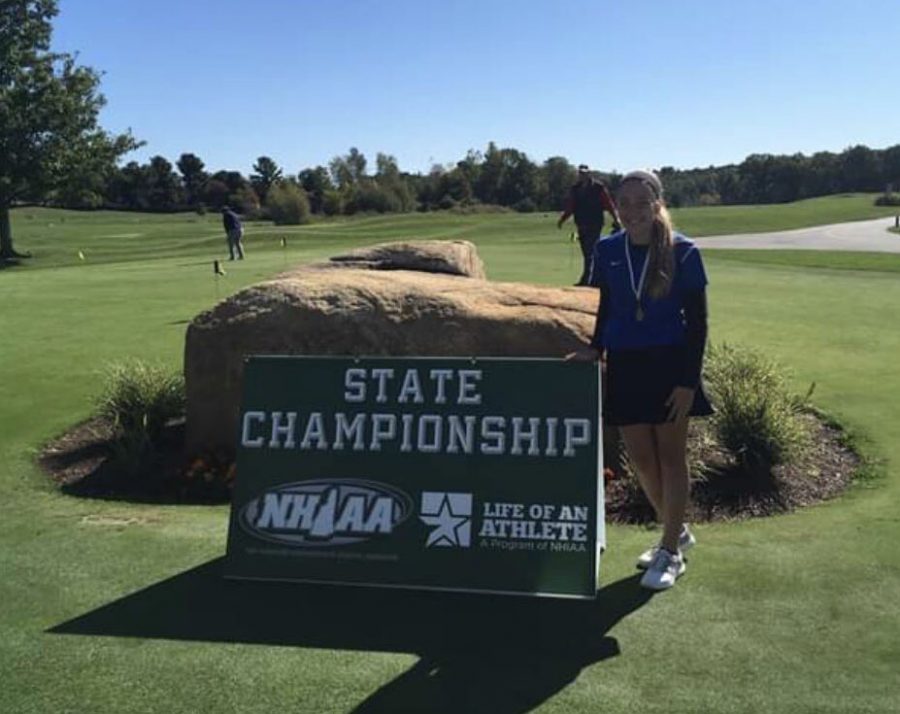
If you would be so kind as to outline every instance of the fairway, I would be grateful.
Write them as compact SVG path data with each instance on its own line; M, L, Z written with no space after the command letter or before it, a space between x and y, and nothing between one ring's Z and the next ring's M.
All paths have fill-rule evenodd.
M167 215L110 211L92 212L23 207L12 210L15 241L20 250L33 253L36 261L24 263L26 268L143 260L220 253L224 239L221 215L185 213ZM507 236L540 251L568 241L575 228L570 221L559 231L555 225L556 214L547 212L478 214L437 212L325 219L306 226L275 226L268 222L248 222L246 240L254 250L281 251L281 237L288 239L295 260L297 248L331 254L345 246L367 244L402 237L409 239L465 239L501 247ZM678 229L693 237L785 230L895 215L896 208L873 206L874 194L845 194L775 205L726 206L674 209L672 213ZM495 262L504 264L509 255Z
M649 599L637 589L633 559L658 536L640 527L611 526L600 578L605 588L591 609L474 597L219 582L228 515L226 506L164 506L71 498L60 494L32 462L39 445L89 414L106 363L135 356L180 370L187 322L239 288L296 265L377 241L418 239L467 239L476 243L490 279L568 285L578 276L581 255L548 214L415 214L338 220L291 228L249 223L246 241L248 260L224 264L228 275L214 279L211 262L226 254L220 216L79 213L23 207L12 212L17 247L36 256L25 266L0 271L0 434L0 485L5 495L0 530L0 712L272 712L428 711L655 712L892 712L900 701L900 515L900 415L895 404L900 393L900 258L851 253L769 257L761 251L705 251L710 287L711 341L735 341L765 350L789 367L798 392L816 382L813 401L862 435L866 454L885 460L881 478L860 484L836 501L775 518L699 526L687 574L672 591ZM676 211L677 226L690 235L764 231L892 214L860 194L772 207L720 207Z

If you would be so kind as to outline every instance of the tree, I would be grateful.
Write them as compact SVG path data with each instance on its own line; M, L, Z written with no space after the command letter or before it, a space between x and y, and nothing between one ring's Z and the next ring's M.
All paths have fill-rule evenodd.
M882 152L882 157L884 176L886 183L890 183L895 191L900 190L900 144L888 148Z
M465 173L458 166L451 170L440 174L437 184L437 188L436 195L438 200L442 200L445 196L449 196L455 203L469 204L472 199L472 187Z
M228 204L244 213L252 213L259 209L259 198L246 179L240 172L222 170L213 174L203 187L203 202L216 209L220 209L223 205Z
M175 164L182 176L182 183L185 191L187 204L196 205L199 198L201 188L208 178L203 161L198 157L192 153L183 153Z
M355 181L359 181L366 176L366 171L367 161L364 155L355 147L351 147L346 158L346 162Z
M333 188L327 169L321 165L311 169L305 169L300 172L298 176L298 180L301 186L307 194L313 213L322 213L324 205L324 198L325 192Z
M44 195L52 204L68 208L81 209L98 209L104 204L107 184L110 178L115 172L115 164L102 157L102 149L100 159L90 152L85 152L84 159L74 164L66 177L66 181Z
M497 202L502 205L509 206L515 206L521 202L528 200L532 202L536 193L538 173L537 167L524 153L512 148L503 148L500 153L502 164L499 184L497 190Z
M347 189L356 184L366 175L366 171L367 161L364 155L355 147L351 147L347 156L337 156L332 159L329 165L333 182L342 190Z
M338 190L329 189L324 192L323 197L322 209L324 214L328 216L333 216L341 214L344 209L343 198L341 194Z
M258 196L248 182L229 196L229 204L236 208L238 212L251 217L257 216L260 208L260 202Z
M267 208L271 217L276 225L296 225L308 223L310 218L310 206L305 191L297 185L289 181L278 181L269 187Z
M503 160L501 152L493 141L490 142L484 155L484 160L480 168L478 179L474 187L476 196L482 203L497 203L499 198L499 189L503 171Z
M220 209L229 202L229 197L230 193L228 185L223 181L214 177L207 180L203 186L202 195L203 202L207 205L217 210Z
M400 172L395 157L379 152L376 159L376 169L375 181L380 190L388 196L388 210L407 211L413 208L415 202L408 182Z
M863 145L857 145L847 149L840 155L845 191L877 191L882 189L884 183L882 178L881 163L879 154Z
M163 157L158 155L151 158L150 162L142 165L133 161L113 173L105 190L108 203L120 207L142 211L174 211L182 204L184 197L182 185L170 162Z
M99 92L100 76L93 68L76 65L74 56L50 51L51 21L58 13L57 0L0 0L0 261L24 256L14 250L9 211L14 202L25 197L41 197L50 191L64 187L77 168L89 163L98 170L113 170L117 158L141 145L129 134L109 135L98 126L98 114L105 101Z
M480 175L483 158L481 153L473 149L469 149L465 158L456 164L456 168L465 179L471 190L477 183Z
M550 157L545 162L542 168L543 179L546 193L541 202L545 208L552 210L562 210L569 191L577 178L576 170L565 157Z
M261 201L265 204L268 191L272 185L281 179L283 175L282 169L276 164L274 160L267 156L260 156L252 167L255 173L250 175L250 181L253 188Z
M106 190L107 200L115 207L136 210L146 210L149 206L149 195L148 178L144 167L132 160L124 166L116 170L109 180Z
M178 178L174 171L171 163L163 157L159 155L152 157L147 167L147 173L149 193L149 208L154 211L173 211L181 202L181 192Z

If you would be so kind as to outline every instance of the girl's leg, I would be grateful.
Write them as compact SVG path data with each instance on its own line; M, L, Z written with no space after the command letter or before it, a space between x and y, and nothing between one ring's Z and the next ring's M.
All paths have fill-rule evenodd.
M661 520L663 528L662 546L672 552L677 552L679 536L683 527L689 492L689 477L686 456L688 417L679 421L653 425L658 456L662 498Z
M663 506L663 490L655 435L653 425L643 424L619 427L629 457L636 468L639 482L656 514L658 522L662 523L664 515Z

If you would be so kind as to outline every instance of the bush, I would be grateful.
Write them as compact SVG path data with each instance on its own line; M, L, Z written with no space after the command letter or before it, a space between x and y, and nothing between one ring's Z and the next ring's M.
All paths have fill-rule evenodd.
M900 194L889 193L891 194L884 194L876 198L874 202L876 206L900 206Z
M292 183L286 182L280 182L270 187L267 196L266 208L269 215L276 225L298 225L308 223L310 219L310 205L305 191Z
M324 215L331 216L340 215L343 211L343 199L339 191L333 190L326 190L323 194L322 208Z
M184 414L186 404L184 382L182 375L170 372L159 366L147 364L139 360L111 365L106 372L103 391L97 401L97 413L113 427L115 436L114 447L114 460L132 474L139 471L146 457L159 445L164 428L169 421Z
M344 212L349 215L365 212L389 213L402 211L403 206L395 193L379 185L373 181L365 181L354 187L347 198L344 207Z
M155 441L168 421L184 414L185 406L184 380L182 374L169 372L160 366L146 363L139 359L111 365L107 370L104 383L104 389L98 401L98 413L118 430L125 432L142 431L148 434L151 441Z
M461 204L451 209L451 212L463 215L501 214L513 213L513 209L509 207L496 204L484 204L476 202L465 204Z
M530 198L526 197L517 202L513 205L513 209L517 212L522 213L531 213L537 211L537 204Z
M260 202L256 193L250 185L245 185L230 195L229 200L230 205L237 208L239 213L246 218L252 218L256 216L260 208Z
M444 195L439 201L437 205L438 209L447 210L457 207L458 203L454 198L449 195Z
M713 430L719 443L729 451L741 467L752 474L769 475L772 467L796 459L809 439L806 428L798 416L807 401L789 393L783 372L775 363L756 351L724 344L710 348L705 375L717 411L712 419Z

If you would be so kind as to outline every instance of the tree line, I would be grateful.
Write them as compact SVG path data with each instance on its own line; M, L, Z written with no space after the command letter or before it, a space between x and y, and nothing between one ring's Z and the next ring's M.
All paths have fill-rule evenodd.
M433 166L426 174L401 171L394 156L378 152L373 168L357 147L323 165L288 172L269 156L259 156L247 177L240 171L208 171L202 159L193 153L182 153L174 165L164 156L153 156L148 162L120 164L120 158L144 144L129 133L111 134L99 127L98 118L105 101L100 91L100 72L77 64L77 56L51 50L52 20L58 13L58 0L0 0L0 265L26 257L14 249L9 209L26 202L78 209L112 208L162 212L217 209L228 203L249 216L269 217L280 223L303 223L311 214L350 215L361 212L398 212L495 205L524 212L559 210L577 174L573 164L559 155L537 164L522 151L489 143L484 151L471 150L455 163ZM780 202L847 191L890 191L887 185L900 186L900 144L880 151L859 145L839 153L821 152L809 156L756 154L735 165L686 170L664 167L660 170L671 206ZM614 171L602 175L614 190L621 177Z
M115 208L141 211L216 210L227 204L250 216L267 215L273 186L305 201L305 212L326 215L424 211L489 204L524 212L559 210L576 178L576 166L558 155L538 164L517 148L500 148L491 141L484 152L470 150L463 159L448 165L434 165L427 174L401 171L394 156L378 152L374 168L355 146L325 165L313 166L290 174L269 156L259 156L248 175L235 171L208 172L202 159L193 153L182 153L174 165L160 155L144 163L133 162L75 176L61 189L32 199L68 208ZM889 185L900 188L900 144L879 151L858 144L840 153L823 152L787 155L753 154L739 164L686 170L664 167L659 170L671 206L778 203L837 193L883 191ZM621 177L615 171L598 173L614 189Z

